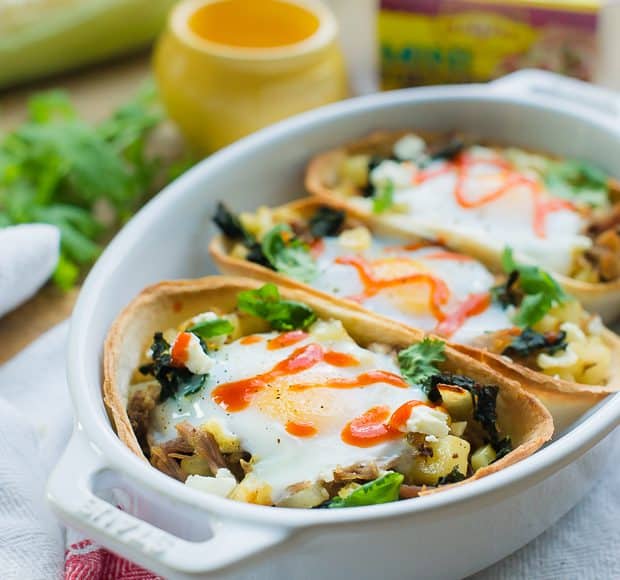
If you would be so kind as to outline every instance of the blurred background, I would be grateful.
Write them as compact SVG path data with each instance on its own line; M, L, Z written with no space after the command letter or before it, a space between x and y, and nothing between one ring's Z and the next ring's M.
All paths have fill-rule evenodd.
M620 2L585 0L181 0L0 0L0 228L33 222L53 225L60 231L60 256L53 266L52 280L23 305L0 319L0 341L6 346L0 360L6 360L46 329L69 314L81 280L108 240L156 191L211 152L251 132L289 115L351 96L404 87L443 83L484 82L525 67L546 69L616 89L620 88ZM14 303L0 304L0 313L12 310Z

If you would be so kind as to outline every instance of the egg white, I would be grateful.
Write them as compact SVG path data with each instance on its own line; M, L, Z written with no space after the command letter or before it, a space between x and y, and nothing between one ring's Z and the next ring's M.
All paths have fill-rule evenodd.
M274 504L287 494L286 489L291 484L322 479L329 481L335 468L349 466L361 461L374 460L380 466L401 454L406 444L403 438L365 448L353 446L342 441L341 432L348 422L376 406L387 406L392 412L409 400L427 400L422 391L416 387L400 388L381 382L361 388L341 389L322 387L293 392L288 390L289 385L336 378L353 378L364 372L379 369L399 374L398 366L390 356L369 351L359 346L347 335L338 322L333 322L337 332L325 332L325 323L317 323L308 337L293 345L275 350L268 350L266 341L279 334L275 332L260 334L264 340L251 344L243 344L237 340L210 354L215 362L200 393L187 398L169 399L159 406L155 414L153 438L156 444L176 437L175 424L185 420L196 426L215 420L229 433L240 440L241 448L253 455L253 476L271 486ZM347 353L359 358L360 364L353 367L335 367L322 362L300 373L283 378L270 385L243 411L227 412L212 399L212 392L218 385L251 377L267 372L297 349L310 343L319 343L327 350ZM309 420L318 428L318 433L310 437L299 437L286 432L287 420Z

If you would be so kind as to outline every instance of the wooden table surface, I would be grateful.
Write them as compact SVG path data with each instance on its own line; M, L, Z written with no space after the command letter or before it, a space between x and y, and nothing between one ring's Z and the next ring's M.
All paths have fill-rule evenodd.
M72 101L83 118L94 122L102 120L120 105L130 99L150 76L149 55L142 54L54 79L0 94L0 133L15 126L25 118L27 97L31 92L53 88L61 88L70 94ZM0 363L5 362L51 327L70 316L74 304L78 294L78 289L65 293L48 283L32 299L0 319ZM179 141L168 138L162 147L179 148Z

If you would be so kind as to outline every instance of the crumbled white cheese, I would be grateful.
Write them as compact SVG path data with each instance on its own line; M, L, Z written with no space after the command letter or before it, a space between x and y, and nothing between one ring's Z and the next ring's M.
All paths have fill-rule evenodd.
M215 362L203 349L199 339L196 335L190 333L190 337L186 349L186 360L184 364L187 369L194 374L201 375L207 374L211 369L215 363ZM170 347L174 349L174 342Z
M385 186L391 183L396 188L403 188L411 185L414 167L410 164L404 164L391 160L387 160L382 162L370 172L370 180L375 187L380 187Z
M207 311L199 314L192 317L190 321L190 325L195 325L200 324L218 319L218 315L211 311Z
M401 160L409 160L414 161L418 159L423 155L426 148L426 144L424 140L418 136L413 134L407 134L400 139L394 144L393 149L394 155Z
M211 476L189 475L185 483L187 486L202 492L224 497L228 496L237 484L236 480L232 473L227 468L220 468L216 473L215 477Z
M588 333L591 335L598 335L602 334L605 328L599 315L594 315L590 320L587 327Z
M543 353L537 356L537 364L541 369L554 368L561 368L573 366L578 360L578 356L574 351L569 344L565 350L556 353L552 355L550 355Z
M449 434L448 415L444 412L434 408L424 405L418 405L412 408L411 414L406 424L406 432L422 433L437 438L445 437Z
M368 229L362 225L358 227L343 231L338 237L338 242L340 246L349 250L356 251L363 251L369 248L372 242L372 238Z
M560 325L560 329L566 333L566 339L568 343L575 342L582 342L586 340L586 336L579 326L571 322L566 322Z

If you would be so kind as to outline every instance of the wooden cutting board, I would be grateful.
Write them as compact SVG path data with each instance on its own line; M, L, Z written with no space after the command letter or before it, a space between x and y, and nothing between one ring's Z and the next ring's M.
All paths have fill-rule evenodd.
M79 113L84 119L95 122L103 119L120 105L130 99L150 76L150 58L148 54L141 54L36 84L0 93L0 133L14 127L26 117L26 104L29 93L52 88L60 88L68 92ZM49 283L35 296L17 309L0 319L0 363L5 362L54 325L69 317L78 294L77 288L65 294ZM178 156L181 146L179 138L170 138L170 133L164 133L160 138L161 142L154 144L158 151L163 150L165 155Z

